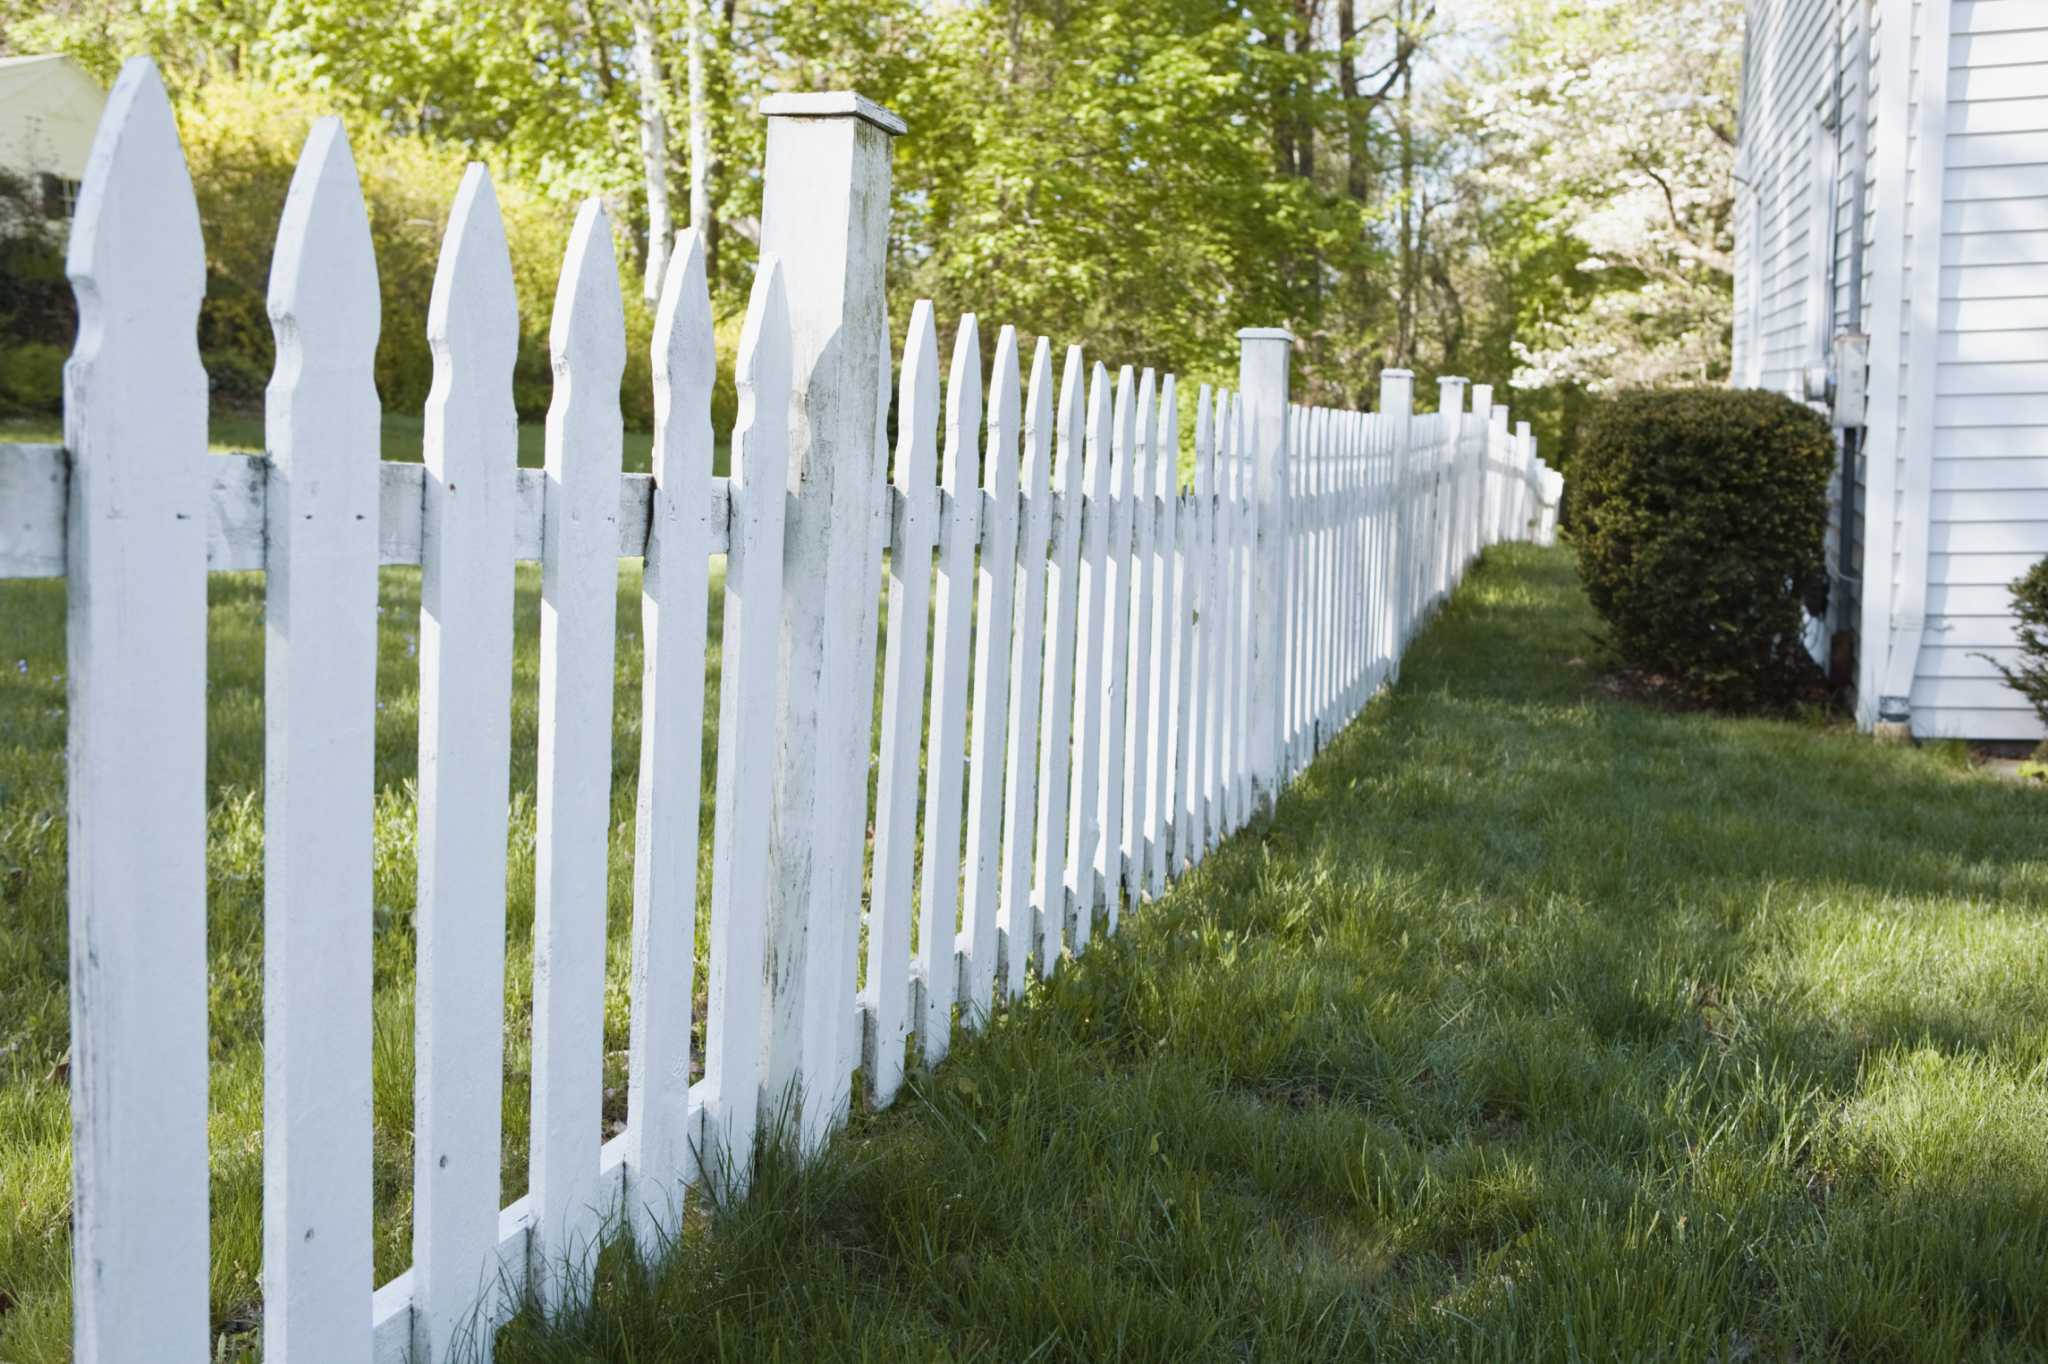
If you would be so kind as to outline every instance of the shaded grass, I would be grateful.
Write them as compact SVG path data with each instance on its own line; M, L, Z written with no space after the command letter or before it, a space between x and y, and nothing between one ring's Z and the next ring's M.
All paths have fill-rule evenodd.
M69 1358L69 1138L65 805L64 582L0 583L0 1094L0 1359L39 1362ZM208 735L208 918L213 1319L231 1359L257 1342L261 1237L263 768L263 576L215 573L209 580ZM373 865L373 1079L377 1278L381 1284L410 1264L410 1238L419 571L390 567L380 571ZM503 1201L525 1193L531 1053L534 794L538 722L539 571L522 563L516 577L507 919ZM604 1038L607 1134L624 1115L633 840L641 693L639 562L623 562L619 587ZM723 561L714 561L707 672L702 876L707 891Z
M1835 725L1670 714L1601 696L1574 658L1592 625L1566 552L1495 549L1411 654L1401 686L1352 726L1260 823L933 1074L916 1074L890 1113L861 1117L808 1172L771 1162L744 1205L698 1216L658 1268L607 1252L591 1309L548 1328L527 1315L500 1335L499 1360L1576 1360L2023 1360L2048 1356L2048 866L2045 795L1978 776L1945 752L1884 749Z

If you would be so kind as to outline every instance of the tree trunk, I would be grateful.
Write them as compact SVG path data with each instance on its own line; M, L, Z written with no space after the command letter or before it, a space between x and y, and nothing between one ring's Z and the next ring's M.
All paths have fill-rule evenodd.
M1412 95L1410 78L1403 70L1400 82L1398 133L1401 187L1399 209L1399 287L1397 309L1396 367L1413 369L1416 310L1419 276L1414 203L1415 159L1412 120Z
M1339 84L1345 127L1347 154L1346 191L1354 201L1363 202L1369 197L1369 167L1367 162L1366 125L1371 109L1361 104L1357 67L1357 0L1338 0L1339 66Z
M645 0L634 8L635 67L638 74L640 139L648 218L643 295L651 304L659 299L673 229L668 190L669 159L667 126L662 101L663 76L655 26L655 0ZM691 113L694 121L697 111L694 99Z

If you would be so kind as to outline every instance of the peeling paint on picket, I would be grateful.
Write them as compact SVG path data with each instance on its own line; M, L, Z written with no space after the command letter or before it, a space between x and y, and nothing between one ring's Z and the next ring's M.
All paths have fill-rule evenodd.
M624 316L611 224L594 201L577 213L555 301L545 468L516 469L513 267L488 174L471 166L453 205L427 319L435 370L422 465L379 462L372 362L382 317L364 201L340 123L313 127L282 215L269 302L279 350L262 455L205 455L206 382L194 343L205 249L169 102L150 62L131 61L116 84L83 187L69 260L83 325L67 375L65 446L0 446L0 576L69 578L75 1350L82 1362L208 1358L205 697L207 571L267 572L263 1324L268 1359L444 1362L489 1344L513 1311L573 1311L612 1218L650 1251L681 1230L686 1198L743 1196L762 1141L826 1141L857 1094L886 1107L966 1029L986 1027L1256 818L1382 688L1423 621L1489 543L1554 540L1562 481L1484 385L1444 380L1437 414L1414 415L1411 375L1386 370L1375 413L1289 405L1290 335L1248 329L1238 390L1198 388L1187 490L1175 376L1092 361L1002 327L985 371L978 321L914 305L893 377L881 282L892 115L850 95L771 101L764 243L739 344L731 477L712 476L714 341L703 241L683 232L666 267L651 351L656 421L651 474L621 473ZM371 1284L371 823L377 566L421 566L418 890L412 1268ZM500 1204L513 570L538 560L542 583L529 1191ZM602 1083L618 560L644 556L625 1125L608 1135ZM711 560L726 555L709 884L698 871ZM877 726L874 638L887 600Z

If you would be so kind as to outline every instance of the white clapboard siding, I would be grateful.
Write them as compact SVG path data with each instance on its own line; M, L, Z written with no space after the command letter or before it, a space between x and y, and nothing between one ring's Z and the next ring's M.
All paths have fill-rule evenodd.
M987 412L987 442L984 458L980 549L976 565L976 612L973 705L967 799L964 924L965 980L961 1021L971 1029L985 1025L992 1008L997 969L999 895L1001 891L1001 825L1011 675L1009 670L1018 532L1018 471L1021 414L1020 365L1015 329L1005 325L998 334Z
M82 187L66 267L81 310L78 342L65 371L65 442L72 454L67 574L91 589L68 594L70 952L74 1144L73 1283L76 1358L98 1364L147 1358L197 1362L209 1357L207 1179L207 967L205 950L206 574L201 465L205 458L207 389L194 338L205 273L199 218L170 107L154 64L139 58L124 65L95 138Z
M1169 848L1176 809L1175 758L1184 726L1180 705L1185 692L1184 570L1178 550L1180 497L1176 378L1169 372L1162 380L1158 404L1158 434L1154 460L1153 490L1159 515L1155 544L1157 558L1153 633L1150 646L1154 659L1152 694L1151 764L1146 821L1148 892L1154 898L1165 895L1169 873Z
M938 341L931 302L920 299L913 308L902 361L894 481L898 510L892 521L877 806L868 936L867 991L875 1019L864 1064L871 1102L879 1108L892 1103L903 1078L906 1041L910 1034L909 976L921 742L933 553L937 534L937 424L940 413Z
M1136 448L1139 434L1134 370L1128 365L1119 370L1115 393L1105 578L1107 595L1104 613L1105 647L1102 683L1103 759L1097 795L1095 902L1078 906L1078 912L1092 932L1094 909L1101 908L1106 929L1114 933L1123 883L1126 784L1130 647L1134 601L1132 586Z
M1076 622L1085 617L1081 555L1083 520L1083 415L1086 372L1080 347L1068 348L1058 398L1052 492L1058 507L1046 588L1047 671L1042 697L1032 899L1039 925L1035 953L1038 976L1049 976L1060 959L1065 920L1072 897L1072 875L1080 859L1078 845L1070 845L1070 822L1087 802L1070 798L1073 791L1089 789L1071 781L1078 688L1076 669L1077 641L1086 641Z
M1131 507L1130 596L1126 686L1123 796L1121 803L1122 833L1122 873L1118 881L1126 903L1135 908L1144 888L1148 852L1145 822L1150 774L1150 731L1152 718L1153 638L1156 610L1156 521L1153 490L1158 425L1155 371L1144 369L1136 391L1132 453L1124 494ZM1119 923L1116 895L1110 896L1109 925L1114 932Z
M546 516L542 560L534 945L530 1174L534 1224L528 1280L547 1312L574 1305L570 1295L594 1270L599 1212L595 1198L602 1119L603 1006L609 857L612 709L616 633L618 477L621 472L623 425L618 396L625 359L624 317L609 221L595 199L583 203L571 234L557 292L549 339L556 384L545 427Z
M497 1296L506 878L513 594L511 546L517 427L510 383L519 330L511 266L494 190L481 164L471 164L458 191L436 275L427 326L436 372L425 420L425 545L421 584L414 1226L414 1350L418 1359L437 1364L488 1344L487 1326L502 1310Z
M732 443L731 526L723 608L705 1052L705 1175L734 1197L744 1191L761 1116L773 769L766 757L774 752L788 470L790 459L788 415L793 369L789 315L780 260L767 254L758 263L735 365L739 407Z
M923 996L914 1023L919 1053L926 1065L937 1065L947 1055L959 981L956 963L956 919L961 871L963 771L979 494L978 475L983 404L977 318L970 314L960 317L947 385L937 581L934 591L934 628L917 958Z
M278 346L278 372L266 396L266 442L271 456L265 622L264 1129L264 1346L271 1361L369 1361L372 1336L361 1293L371 1286L371 882L377 591L377 443L380 409L372 372L381 310L368 221L349 145L338 119L313 125L286 198L272 269L269 306Z
M628 1223L642 1252L652 1252L679 1233L686 1189L695 1180L698 1142L690 1127L691 1039L694 1003L710 532L705 516L712 473L711 392L716 370L704 240L695 228L680 233L665 267L650 352L654 399L653 494L641 592L642 712L635 830L628 1056Z
M1035 347L1024 404L1022 465L1019 479L1022 501L1014 574L1015 627L1010 648L1010 699L1002 821L1003 853L999 927L1003 946L1000 988L1008 1000L1020 999L1025 989L1027 959L1034 947L1032 903L1042 703L1048 648L1046 600L1047 553L1052 524L1052 498L1049 480L1053 432L1053 397L1050 341L1040 336Z
M1092 908L1096 891L1098 845L1102 838L1100 817L1108 675L1109 543L1113 512L1110 489L1113 398L1106 369L1099 361L1092 371L1087 399L1084 498L1080 507L1083 535L1080 570L1071 785L1065 875L1067 947L1075 956L1085 951L1092 927Z

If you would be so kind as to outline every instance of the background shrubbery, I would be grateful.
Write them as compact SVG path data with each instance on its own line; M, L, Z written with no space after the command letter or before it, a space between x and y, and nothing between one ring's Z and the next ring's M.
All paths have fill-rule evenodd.
M2043 558L2009 586L2015 618L2019 656L2014 667L1992 661L2010 686L2030 702L2044 721L2048 723L2048 558ZM2048 742L2043 742L2039 754L2048 758Z
M274 344L265 300L280 213L307 130L325 110L314 102L227 79L214 79L179 101L180 129L200 211L207 254L207 290L199 321L199 343L218 411L258 409L274 363ZM441 237L468 156L457 146L376 131L359 123L349 129L375 243L383 321L374 371L381 399L388 410L417 412L424 405L433 372L424 329ZM62 367L75 333L75 311L63 269L63 238L28 214L8 214L0 223L0 329L10 340L0 359L0 415L59 411ZM541 420L553 393L548 343L554 292L574 209L510 178L493 177L511 252L522 329L513 390L522 420ZM622 233L617 239L630 348L622 395L626 425L643 431L653 424L650 361L653 310L640 298L633 245ZM737 409L730 364L739 318L720 328L720 381L714 403L715 430L729 430Z
M1810 691L1818 674L1801 641L1806 609L1824 606L1827 491L1835 454L1823 418L1786 397L1757 391L1700 388L1623 393L1599 404L1575 461L1567 488L1582 571L1590 598L1610 627L1611 645L1630 666L1662 676L1670 689L1692 701L1729 708L1784 704Z

